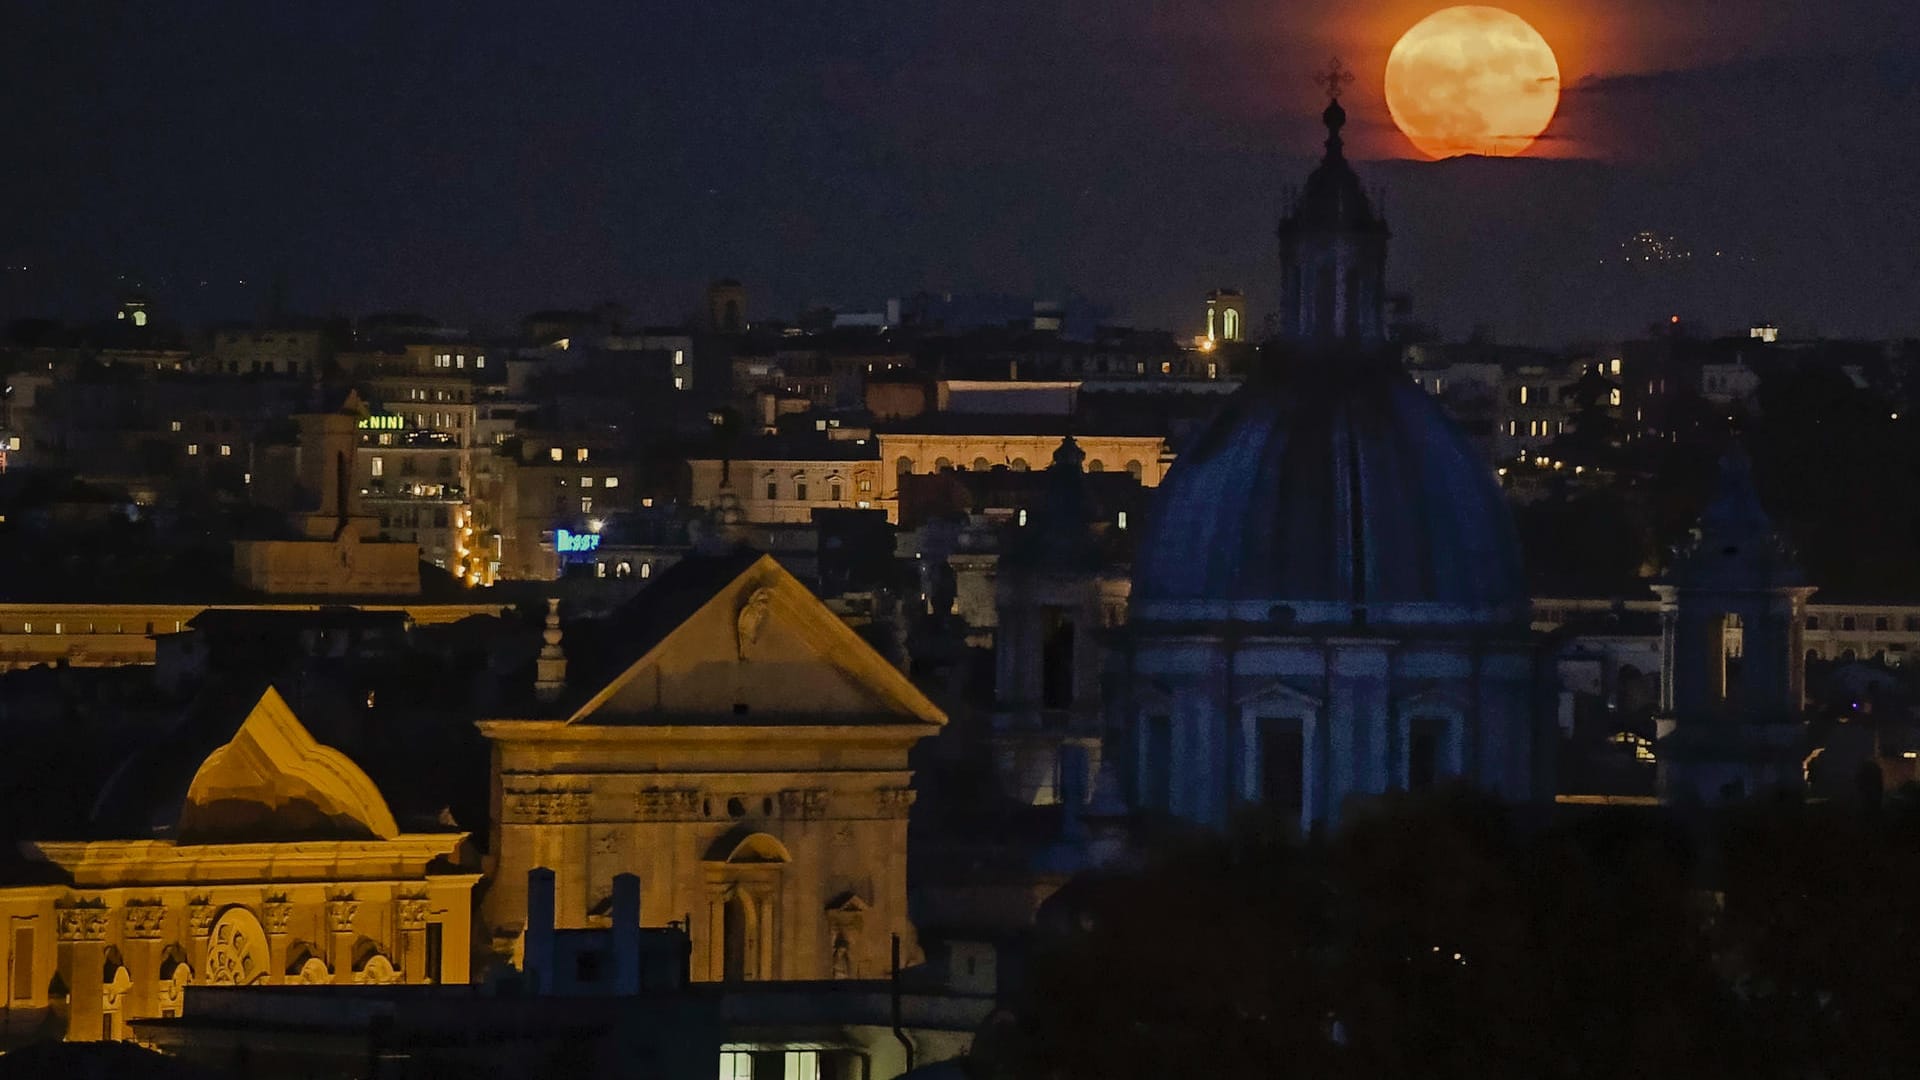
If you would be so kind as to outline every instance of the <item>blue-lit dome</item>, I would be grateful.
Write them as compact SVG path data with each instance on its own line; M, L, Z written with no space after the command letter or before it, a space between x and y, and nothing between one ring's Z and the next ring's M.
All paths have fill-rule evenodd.
M1134 608L1138 619L1288 619L1304 623L1354 622L1356 614L1370 624L1512 625L1526 622L1529 602L1513 520L1492 471L1435 403L1393 364L1353 357L1356 368L1342 372L1312 368L1336 360L1309 359L1307 377L1263 379L1242 389L1182 453L1160 488L1134 566Z

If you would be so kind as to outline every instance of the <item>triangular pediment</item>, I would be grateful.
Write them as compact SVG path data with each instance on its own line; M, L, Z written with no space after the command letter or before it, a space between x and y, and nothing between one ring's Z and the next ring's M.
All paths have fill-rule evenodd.
M330 838L394 838L400 831L383 797L366 773L342 752L317 742L274 688L268 687L228 742L208 755L193 777L178 822L180 844Z
M774 559L763 556L748 566L585 703L569 719L574 723L721 722L744 724L945 723L945 714Z

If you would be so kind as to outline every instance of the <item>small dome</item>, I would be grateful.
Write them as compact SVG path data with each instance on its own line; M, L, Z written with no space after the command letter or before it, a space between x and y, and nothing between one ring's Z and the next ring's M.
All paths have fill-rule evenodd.
M1181 454L1159 490L1134 568L1135 617L1146 619L1291 619L1306 623L1351 622L1362 608L1369 623L1525 624L1529 606L1519 546L1509 509L1492 471L1433 400L1393 365L1354 358L1355 366L1334 371L1308 366L1292 378L1255 381L1242 389Z

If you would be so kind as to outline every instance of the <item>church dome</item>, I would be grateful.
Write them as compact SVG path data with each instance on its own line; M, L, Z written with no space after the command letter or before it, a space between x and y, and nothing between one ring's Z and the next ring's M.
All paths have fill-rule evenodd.
M1134 617L1146 620L1226 619L1315 623L1518 625L1528 618L1528 598L1515 528L1494 473L1432 399L1388 360L1354 357L1342 368L1312 362L1245 386L1183 451L1161 486L1134 564Z

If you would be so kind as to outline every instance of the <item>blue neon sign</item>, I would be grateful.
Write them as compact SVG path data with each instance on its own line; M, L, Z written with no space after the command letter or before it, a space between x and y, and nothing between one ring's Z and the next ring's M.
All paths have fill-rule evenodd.
M555 550L560 553L581 553L594 551L598 548L601 537L597 534L576 534L564 529L556 529L555 534Z

